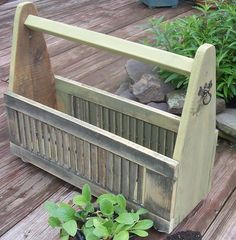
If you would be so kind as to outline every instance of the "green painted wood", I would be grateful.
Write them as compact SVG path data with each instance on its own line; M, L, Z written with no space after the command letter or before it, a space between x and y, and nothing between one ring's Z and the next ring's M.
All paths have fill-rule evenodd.
M169 158L122 138L118 136L103 130L92 125L74 118L66 114L62 113L38 103L32 100L27 99L11 92L8 92L5 96L5 102L8 107L22 112L33 118L46 122L50 125L67 132L68 133L78 137L88 142L96 145L133 162L135 162L162 174L163 174L172 178L176 178L176 168L178 164L175 160Z
M174 150L173 159L177 160L180 163L178 183L176 189L175 205L173 215L175 219L175 224L181 221L208 193L209 189L209 184L211 177L212 165L215 149L216 109L216 70L215 47L209 44L203 44L197 51L194 61L187 92L179 129ZM208 105L204 105L200 96L198 95L200 87L204 87L207 82L207 84L211 81L213 87L209 90L212 95L211 101ZM191 201L189 201L189 196L191 196Z
M191 71L193 59L162 50L154 48L140 44L121 39L116 37L103 34L62 23L57 22L43 18L37 16L29 15L26 20L24 24L29 28L36 31L41 31L45 33L69 40L82 43L99 48L103 49L129 57L157 65L167 70L184 74L189 74Z
M169 113L164 112L160 110L150 107L134 101L129 100L113 94L76 82L59 76L55 76L56 82L56 88L59 93L63 92L73 96L78 97L84 100L95 103L104 107L118 112L144 121L151 124L176 132L178 131L179 121L179 117ZM82 120L84 119L81 115L80 119ZM84 106L80 105L79 108Z

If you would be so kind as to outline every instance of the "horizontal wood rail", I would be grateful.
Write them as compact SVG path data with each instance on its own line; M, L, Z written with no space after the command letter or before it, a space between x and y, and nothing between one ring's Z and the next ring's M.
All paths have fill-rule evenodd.
M92 125L46 106L12 92L8 92L4 98L7 107L15 110L27 115L28 116L38 120L55 127L86 141L129 160L160 174L161 175L168 177L172 179L176 179L177 175L178 162L172 159L148 149L123 138Z
M176 72L181 74L185 74L189 75L191 71L192 67L193 59L162 50L140 44L121 39L116 37L88 30L62 23L50 20L40 17L32 15L29 15L26 20L24 24L29 28L36 31L41 31L45 33L69 40L82 43L106 50L139 60L157 65L160 67L170 71Z
M137 102L128 100L124 98L113 94L78 82L65 78L59 76L55 76L55 80L56 90L67 94L87 100L121 113L134 117L149 123L177 133L179 127L180 117L142 104Z

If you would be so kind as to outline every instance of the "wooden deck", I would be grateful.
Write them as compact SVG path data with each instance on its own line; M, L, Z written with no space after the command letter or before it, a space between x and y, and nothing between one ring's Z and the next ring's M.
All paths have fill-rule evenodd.
M74 192L79 190L66 183L29 164L24 163L10 153L6 117L3 101L3 94L6 90L9 70L10 51L13 19L15 7L19 1L12 1L0 6L0 129L0 197L1 201L0 210L0 239L5 240L18 239L16 240L30 239L37 240L58 239L58 232L50 228L47 224L47 216L43 208L43 203L48 199L59 201L70 201ZM151 10L133 0L51 0L35 0L40 16L109 34L134 41L138 41L148 33L146 22L152 17L164 15L167 20L193 13L192 6L188 2L182 3L177 9L166 8ZM212 189L206 199L179 225L175 231L190 230L200 231L204 236L204 240L214 240L218 239L231 240L236 239L236 146L223 141L218 146L214 169ZM46 36L50 54L55 73L112 92L116 90L119 85L126 77L124 65L127 59L88 47L52 37ZM152 240L165 239L166 235L152 231L148 239Z

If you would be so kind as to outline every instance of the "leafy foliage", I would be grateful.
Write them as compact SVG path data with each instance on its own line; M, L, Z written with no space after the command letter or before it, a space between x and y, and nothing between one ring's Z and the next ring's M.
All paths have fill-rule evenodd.
M82 231L86 238L86 240L101 240L99 239L108 240L112 239L115 240L128 240L130 236L135 235L142 237L148 236L147 230L153 226L153 221L147 219L141 220L140 216L148 212L141 207L137 212L132 211L128 212L126 208L126 200L123 195L105 194L99 196L96 202L97 207L93 206L90 188L86 183L82 190L82 194L74 196L73 201L76 207L79 207L80 211L75 211L72 207L64 203L56 204L52 202L46 202L45 207L50 216L48 220L49 225L54 228L56 227L60 229L60 240L68 240L70 236L75 236L78 229Z
M163 22L164 18L152 19L150 22L153 39L146 39L145 43L152 46L162 48L172 52L193 58L199 46L205 43L209 43L215 45L216 49L217 63L216 61L217 69L217 95L223 98L227 101L236 96L236 40L236 1L234 0L218 3L218 10L211 10L209 4L203 5L199 7L195 7L202 13L199 16L195 15L190 16L170 22ZM171 83L178 88L187 88L189 77L161 70L160 69L160 74L166 81Z

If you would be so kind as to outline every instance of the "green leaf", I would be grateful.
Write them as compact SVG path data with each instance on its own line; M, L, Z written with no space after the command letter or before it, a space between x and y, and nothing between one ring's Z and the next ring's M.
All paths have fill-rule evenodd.
M76 220L75 213L77 212L69 205L64 203L60 203L58 208L57 211L57 217L58 217L60 221L65 222L69 221L70 220Z
M83 195L76 195L75 197L74 195L73 202L74 204L82 208L83 210L85 208L88 202Z
M85 224L85 227L88 228L93 227L94 223L93 225L93 220L94 220L92 217L90 220L89 218Z
M134 225L133 229L141 230L145 230L150 229L153 225L153 221L151 220L145 219L147 220L142 220L138 222L138 223Z
M127 231L122 231L120 232L116 235L115 235L113 240L129 240L129 232Z
M148 210L147 210L143 208L139 208L136 213L140 215L142 215L148 213Z
M61 225L61 223L59 219L55 217L49 217L48 222L51 227L55 228L56 227L60 227Z
M109 235L109 233L106 227L105 228L102 224L98 223L100 224L96 224L94 231L93 229L93 234L99 238L107 238Z
M148 232L141 230L134 230L130 231L130 232L138 236L143 237L147 237L148 236Z
M55 203L50 201L46 201L44 205L44 207L50 216L55 217L57 217L57 211L58 207Z
M75 220L71 220L67 222L66 222L62 225L63 229L71 236L75 236L77 231L77 224Z
M69 240L69 235L63 235L65 236L61 236L60 239L61 240Z
M88 184L85 184L82 189L82 195L87 202L91 202L92 197L91 196L91 190Z
M123 209L126 209L126 201L125 197L121 194L119 194L116 196L118 205Z
M106 199L102 199L100 203L100 209L103 214L108 216L113 214L114 212L114 207L111 201Z
M101 204L99 203L104 199L106 199L112 202L112 204L115 204L116 202L116 196L113 194L103 194L99 196L97 200L97 203Z
M132 213L122 213L122 214L118 216L115 220L119 223L126 224L133 224L134 222L133 216Z
M86 240L99 240L99 238L92 233L88 233L86 236Z

